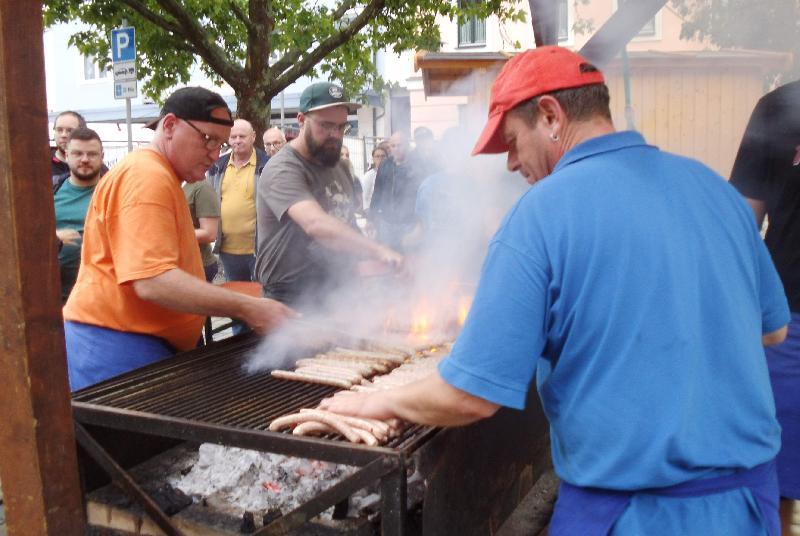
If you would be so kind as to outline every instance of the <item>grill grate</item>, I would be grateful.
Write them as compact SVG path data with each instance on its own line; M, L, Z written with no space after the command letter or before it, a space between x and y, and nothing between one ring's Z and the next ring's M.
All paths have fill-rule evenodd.
M253 431L266 431L271 420L306 407L315 407L322 399L337 391L334 387L290 381L273 378L268 371L249 373L243 368L250 353L258 343L258 337L250 335L237 337L216 343L204 348L181 354L74 393L72 401L91 405L95 411L103 407L184 420L207 426ZM432 429L420 426L412 426L384 447L406 451L414 449L429 436ZM325 437L340 443L345 441L339 435ZM289 433L281 433L288 439L294 437Z

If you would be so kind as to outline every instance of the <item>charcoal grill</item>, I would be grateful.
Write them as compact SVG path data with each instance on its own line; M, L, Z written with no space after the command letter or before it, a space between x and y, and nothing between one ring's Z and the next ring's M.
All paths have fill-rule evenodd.
M247 355L259 341L255 336L241 336L197 350L185 353L79 391L73 395L73 411L77 423L150 434L178 439L214 443L357 466L363 469L323 494L326 500L313 502L264 528L264 534L274 533L308 519L342 500L361 487L381 477L383 534L404 534L405 470L407 457L436 431L432 428L416 426L410 428L385 446L373 447L351 444L335 434L321 439L267 431L271 420L306 407L313 407L336 390L332 387L274 379L268 372L248 373L244 368ZM81 427L77 435L86 451L102 465L103 451ZM151 515L161 517L135 490L131 488ZM173 530L163 516L159 524L164 531Z
M381 532L386 535L406 535L406 467L419 449L443 431L431 427L411 426L402 435L381 446L353 444L334 434L321 438L295 436L290 433L268 431L269 424L274 419L306 407L313 407L337 390L332 387L275 379L268 372L250 373L243 368L248 354L260 342L254 335L240 335L197 350L186 352L74 393L72 403L78 441L86 452L119 484L137 500L166 534L181 534L169 520L95 439L85 426L198 442L207 442L350 465L360 467L355 473L288 514L261 529L257 534L282 534L301 525L326 509L341 504L354 492L378 480L381 494ZM448 442L434 442L436 458L448 455ZM428 465L441 470L442 463L438 461L429 461ZM536 437L546 437L539 426Z

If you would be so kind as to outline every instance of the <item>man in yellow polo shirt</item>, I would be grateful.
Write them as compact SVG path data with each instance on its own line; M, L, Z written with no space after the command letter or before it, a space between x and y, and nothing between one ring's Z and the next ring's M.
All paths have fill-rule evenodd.
M264 166L269 158L265 152L254 147L256 134L250 122L244 119L236 119L231 129L228 141L232 151L221 157L209 170L208 179L220 198L221 216L215 248L223 265L226 281L251 281L253 272L256 219L255 203L258 179Z

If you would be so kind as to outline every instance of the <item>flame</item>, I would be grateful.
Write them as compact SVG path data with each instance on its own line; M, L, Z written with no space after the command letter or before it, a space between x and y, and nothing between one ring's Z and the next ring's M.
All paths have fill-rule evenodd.
M411 326L411 335L422 339L426 339L430 333L431 323L430 309L428 306L427 299L423 298L416 306L412 315Z
M463 295L459 298L458 305L458 309L457 316L458 326L462 328L465 322L472 303L472 297Z

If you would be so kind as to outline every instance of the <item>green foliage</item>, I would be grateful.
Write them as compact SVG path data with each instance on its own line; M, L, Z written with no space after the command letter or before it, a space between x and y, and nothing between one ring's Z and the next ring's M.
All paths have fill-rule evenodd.
M384 83L378 75L373 60L376 51L387 48L397 53L415 49L438 50L442 41L436 21L439 16L452 20L474 15L484 17L495 15L501 20L524 20L521 2L514 0L490 0L468 4L462 9L456 1L440 0L279 0L44 0L45 26L71 21L83 22L85 29L71 36L70 42L83 54L95 56L102 67L110 64L109 37L111 29L122 26L123 19L136 28L139 76L144 93L159 102L164 91L176 85L187 83L192 67L198 67L216 82L226 82L233 88L242 109L262 115L257 124L268 119L270 99L300 77L306 75L340 82L351 94L358 95L371 88L380 90Z

